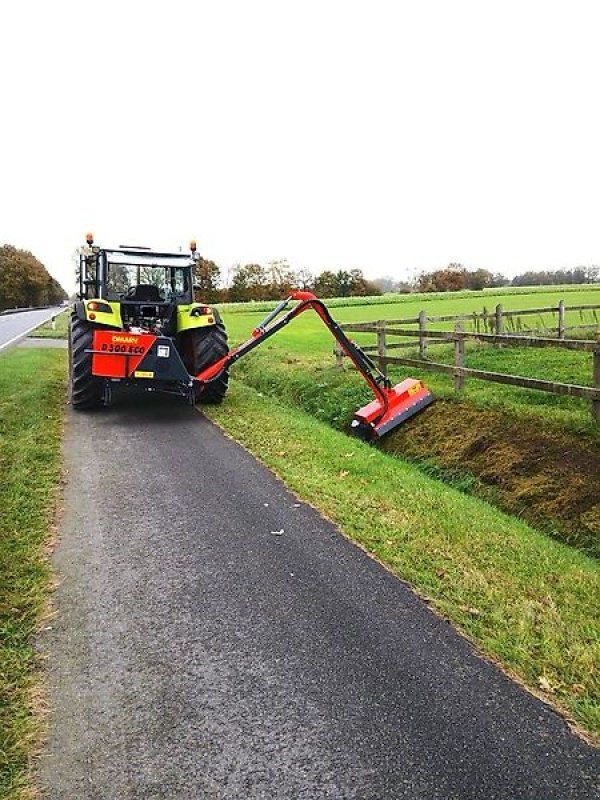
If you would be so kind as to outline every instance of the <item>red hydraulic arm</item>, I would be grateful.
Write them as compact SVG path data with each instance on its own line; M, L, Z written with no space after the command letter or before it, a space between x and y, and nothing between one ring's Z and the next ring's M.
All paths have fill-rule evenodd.
M312 293L303 291L292 291L289 297L279 303L254 330L250 339L233 349L226 356L193 377L201 383L207 383L215 379L226 369L305 311L312 308L318 315L356 367L375 395L375 400L355 413L352 426L358 434L367 439L379 438L434 401L432 395L420 381L408 379L393 387L390 382L361 348L349 339L332 317L325 304ZM283 316L278 317L293 299L300 302Z

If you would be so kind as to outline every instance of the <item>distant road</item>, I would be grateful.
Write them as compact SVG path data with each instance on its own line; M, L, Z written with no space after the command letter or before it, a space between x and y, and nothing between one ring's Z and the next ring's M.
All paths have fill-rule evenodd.
M0 313L0 352L11 345L15 344L33 330L56 314L65 310L62 306L3 315Z

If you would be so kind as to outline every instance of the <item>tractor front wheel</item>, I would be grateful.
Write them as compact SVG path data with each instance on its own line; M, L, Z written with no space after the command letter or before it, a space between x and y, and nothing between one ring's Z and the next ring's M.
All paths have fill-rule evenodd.
M70 322L69 335L69 354L70 400L74 409L85 410L96 408L102 405L103 393L103 381L92 375L92 355L87 351L92 349L94 328L85 321L79 319L76 314L72 314Z
M183 341L183 360L190 374L195 375L215 363L228 353L227 335L224 325L220 322L212 326L195 329L185 332L182 337ZM195 391L195 398L197 402L209 404L217 404L222 401L227 391L229 375L227 369L214 380L204 385L197 384L198 388Z

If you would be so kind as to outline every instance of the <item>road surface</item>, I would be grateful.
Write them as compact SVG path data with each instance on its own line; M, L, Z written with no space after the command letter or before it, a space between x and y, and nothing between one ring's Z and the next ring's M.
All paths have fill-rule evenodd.
M54 562L61 581L55 597L58 612L40 646L48 654L51 721L49 744L41 759L39 780L53 800L137 800L142 798L303 800L462 800L599 798L600 754L571 734L563 719L478 656L471 646L399 581L350 542L312 508L298 502L270 472L194 410L175 400L131 397L100 413L68 416L65 451L68 474L64 515Z
M53 316L64 311L64 307L54 307L50 308L21 312L10 314L0 314L0 352L3 350L16 343L30 332L48 320Z

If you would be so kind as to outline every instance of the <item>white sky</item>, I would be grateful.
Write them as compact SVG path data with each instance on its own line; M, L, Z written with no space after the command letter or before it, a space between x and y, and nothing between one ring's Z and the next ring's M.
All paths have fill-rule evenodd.
M277 0L68 2L19 0L0 4L0 241L31 249L67 288L72 287L72 253L91 229L98 243L176 246L197 237L201 253L223 266L286 257L293 266L313 269L362 267L369 278L388 273L398 278L455 261L506 272L600 263L599 2L519 0L370 0Z

